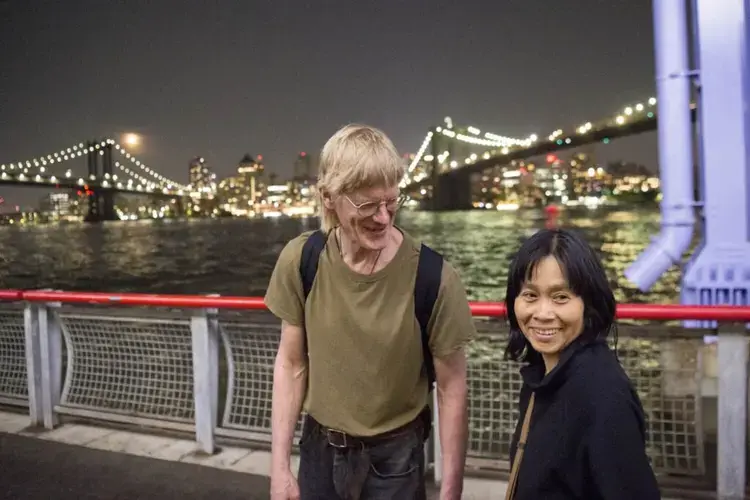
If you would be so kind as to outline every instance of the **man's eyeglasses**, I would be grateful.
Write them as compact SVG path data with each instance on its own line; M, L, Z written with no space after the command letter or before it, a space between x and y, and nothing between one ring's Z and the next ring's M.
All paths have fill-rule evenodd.
M393 213L399 209L404 204L407 199L407 196L403 195L393 198L376 202L365 202L360 204L356 204L346 195L344 195L348 202L356 209L359 216L362 217L370 217L375 215L378 211L381 205L385 205L387 211Z

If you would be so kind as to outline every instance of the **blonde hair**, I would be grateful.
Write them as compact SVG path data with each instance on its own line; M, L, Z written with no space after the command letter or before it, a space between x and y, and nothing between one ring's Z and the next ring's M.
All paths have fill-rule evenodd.
M391 140L379 129L365 125L351 124L338 130L324 145L321 152L319 164L317 189L319 200L319 214L322 228L325 232L338 225L339 221L335 211L325 207L324 196L336 197L340 194L373 187L395 187L402 179L405 174L405 166Z

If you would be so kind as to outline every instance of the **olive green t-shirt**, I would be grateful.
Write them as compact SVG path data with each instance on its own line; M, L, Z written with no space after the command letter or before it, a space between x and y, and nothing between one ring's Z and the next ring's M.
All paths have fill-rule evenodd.
M306 329L308 348L308 383L304 409L324 426L360 436L370 436L393 430L415 419L428 402L427 377L422 373L423 359L420 328L415 313L413 292L419 255L420 244L403 231L404 239L394 258L382 269L370 275L355 273L342 259L336 239L331 231L319 261L318 271L306 303L299 269L303 244L312 232L306 232L290 241L281 252L272 275L265 298L266 305L275 316L289 323ZM435 358L441 358L461 348L474 337L475 329L464 287L455 269L444 260L439 292L428 327L430 337L429 346Z

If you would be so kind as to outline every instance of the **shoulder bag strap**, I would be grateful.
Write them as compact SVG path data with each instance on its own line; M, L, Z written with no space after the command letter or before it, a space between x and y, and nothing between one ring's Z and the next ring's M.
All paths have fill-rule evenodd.
M519 471L523 457L524 450L527 440L529 431L531 416L533 411L535 396L536 395L532 392L527 408L524 419L519 440L516 451L514 463L513 463L505 498L506 500L510 500L514 497Z

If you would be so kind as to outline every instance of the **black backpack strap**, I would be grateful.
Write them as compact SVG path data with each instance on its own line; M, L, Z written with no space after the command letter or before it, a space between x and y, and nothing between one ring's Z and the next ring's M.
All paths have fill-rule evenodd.
M302 254L300 264L300 273L302 281L305 302L310 292L317 272L320 255L326 244L327 240L327 236L322 230L317 230L311 234L304 244L302 250Z
M320 255L325 247L327 240L327 234L321 230L317 230L311 234L303 245L299 271L301 276L305 303L310 293L317 273ZM304 352L307 353L307 332L305 328L305 335Z
M414 290L415 314L420 326L422 342L424 365L428 378L429 390L432 391L435 380L435 374L434 361L429 346L429 339L430 335L428 327L435 303L438 297L441 281L443 256L422 243L420 250L417 272Z

